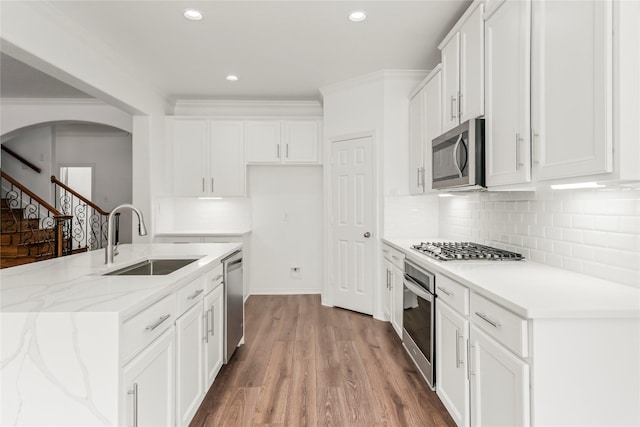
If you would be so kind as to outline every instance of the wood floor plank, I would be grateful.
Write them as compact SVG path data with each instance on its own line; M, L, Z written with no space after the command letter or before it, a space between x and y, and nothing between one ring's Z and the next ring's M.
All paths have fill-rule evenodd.
M345 310L321 306L319 295L290 295L286 296L250 296L245 305L245 344L237 349L230 363L224 366L192 422L191 427L247 426L276 427L284 426L387 427L451 427L456 426L434 392L429 389L403 348L401 341L389 323L375 320L369 316Z
M283 423L285 419L290 390L291 390L293 354L294 341L275 341L273 345L267 366L267 371L264 382L256 408L256 412L253 421L255 424Z

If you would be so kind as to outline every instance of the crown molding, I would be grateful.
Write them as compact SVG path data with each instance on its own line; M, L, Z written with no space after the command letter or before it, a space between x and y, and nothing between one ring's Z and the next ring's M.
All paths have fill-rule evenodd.
M323 97L330 94L369 84L378 83L390 80L413 80L418 81L422 80L429 71L427 70L382 70L367 74L343 81L320 88L319 91Z
M177 100L175 104L174 111L174 115L231 116L266 116L321 117L323 114L322 105L317 101L262 101L258 100L250 101L228 100Z

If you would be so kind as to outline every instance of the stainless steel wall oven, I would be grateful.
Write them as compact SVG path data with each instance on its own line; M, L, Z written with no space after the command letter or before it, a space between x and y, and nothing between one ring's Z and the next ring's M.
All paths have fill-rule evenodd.
M403 345L419 370L431 388L435 390L435 359L435 295L434 291L435 283L435 275L405 259L404 290L403 332Z

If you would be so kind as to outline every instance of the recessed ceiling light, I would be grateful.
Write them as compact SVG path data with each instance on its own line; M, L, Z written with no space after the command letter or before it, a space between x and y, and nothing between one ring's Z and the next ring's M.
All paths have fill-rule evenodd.
M226 80L234 82L234 81L238 81L238 77L235 75L227 75L226 78Z
M364 11L358 10L350 13L349 18L350 21L355 22L360 22L364 21L367 17L366 13Z
M199 11L195 9L186 9L184 12L184 17L190 20L197 21L202 19L203 18L203 14Z

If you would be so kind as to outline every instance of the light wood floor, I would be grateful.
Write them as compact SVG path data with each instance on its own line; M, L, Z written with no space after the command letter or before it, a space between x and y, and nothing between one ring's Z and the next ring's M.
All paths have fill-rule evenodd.
M455 425L434 392L429 389L402 348L401 342L389 323L377 321L368 316L341 309L322 307L319 295L293 295L289 296L250 296L245 307L245 344L238 349L229 364L222 369L190 426L337 426L341 427L416 426L451 426Z

